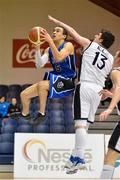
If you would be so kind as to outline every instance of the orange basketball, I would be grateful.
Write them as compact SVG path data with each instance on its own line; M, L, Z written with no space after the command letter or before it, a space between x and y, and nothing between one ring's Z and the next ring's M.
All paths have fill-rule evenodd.
M37 45L39 45L43 43L42 41L41 43L40 37L41 29L43 28L39 27L33 27L29 32L28 37L29 41L34 44Z

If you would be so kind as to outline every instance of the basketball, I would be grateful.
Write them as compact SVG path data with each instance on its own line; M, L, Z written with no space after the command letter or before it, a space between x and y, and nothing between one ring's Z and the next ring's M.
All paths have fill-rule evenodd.
M38 45L45 43L40 40L40 38L41 29L43 29L41 27L33 27L29 32L28 37L29 41L34 44L37 45Z

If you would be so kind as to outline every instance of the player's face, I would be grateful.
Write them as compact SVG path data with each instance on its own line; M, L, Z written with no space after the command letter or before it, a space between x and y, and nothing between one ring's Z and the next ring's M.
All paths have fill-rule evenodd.
M55 27L53 33L52 32L52 37L54 41L60 41L65 39L65 35L63 33L63 28L59 27Z
M101 43L102 42L101 35L102 37L102 33L100 33L94 36L94 42Z

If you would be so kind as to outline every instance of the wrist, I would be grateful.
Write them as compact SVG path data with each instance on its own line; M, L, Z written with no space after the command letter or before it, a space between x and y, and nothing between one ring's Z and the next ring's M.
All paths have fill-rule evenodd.
M54 44L53 39L49 39L48 44L49 42L49 46L50 45Z
M113 111L113 108L112 107L108 107L108 109L107 110L111 112Z

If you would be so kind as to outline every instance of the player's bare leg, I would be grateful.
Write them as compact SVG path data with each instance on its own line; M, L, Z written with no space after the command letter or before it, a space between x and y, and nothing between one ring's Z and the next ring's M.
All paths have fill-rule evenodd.
M40 104L40 107L39 112L43 114L45 114L46 103L49 89L49 81L40 81L38 85L38 92Z
M32 98L38 96L38 83L35 84L27 88L23 91L22 90L20 97L21 95L21 100L23 108L22 113L23 116L27 117L27 114L29 117L29 107L31 99Z
M119 155L120 157L120 153L118 153L118 152L113 150L109 148L107 153L105 157L104 164L108 164L114 166L115 162L118 157Z
M49 81L45 80L47 81L41 81L39 82L37 87L40 104L40 108L38 113L36 117L30 122L31 125L35 125L35 126L40 124L45 118L45 113L46 103L48 95L49 87Z
M101 175L100 179L112 179L114 171L114 168L116 167L114 167L116 160L120 155L120 153L118 153L118 152L113 150L109 148L107 154L105 156L104 164Z

